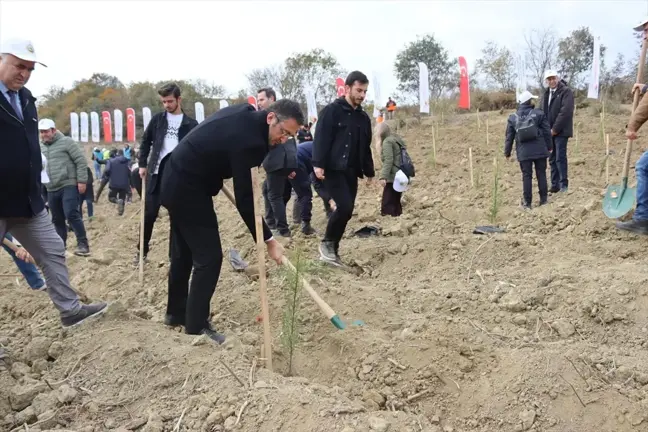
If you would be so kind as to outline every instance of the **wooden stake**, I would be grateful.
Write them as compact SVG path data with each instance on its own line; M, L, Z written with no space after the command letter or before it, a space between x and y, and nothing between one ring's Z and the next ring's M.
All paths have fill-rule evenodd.
M487 116L486 121L486 139L487 147L489 147L489 120Z
M609 185L609 134L606 134L606 160L605 158L606 164L606 186Z
M435 132L435 128L436 127L432 126L432 138L433 152L433 156L434 162L436 165L436 143Z
M481 129L480 112L478 108L477 113L477 117L478 131L478 133Z
M256 234L259 274L260 295L262 314L265 352L263 357L265 358L265 366L271 371L273 370L272 359L272 352L269 309L267 295L267 285L265 263L265 244L263 236L263 224L259 202L261 194L257 176L257 168L251 168L251 175L253 190Z
M474 181L473 164L472 149L473 148L469 147L469 159L470 177L471 187L474 188Z
M140 237L139 260L139 281L141 287L144 283L144 234L145 212L146 190L146 175L142 179L142 193L141 200L140 223Z

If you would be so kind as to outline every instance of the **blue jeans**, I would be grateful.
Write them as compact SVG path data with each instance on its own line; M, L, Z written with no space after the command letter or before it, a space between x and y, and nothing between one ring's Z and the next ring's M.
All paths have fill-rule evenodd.
M101 165L96 161L94 161L95 179L100 179L101 177Z
M53 223L57 233L66 245L68 229L67 231L66 219L68 221L76 236L78 245L88 245L86 233L79 209L79 194L77 186L66 186L59 190L52 192L48 192L48 201Z
M551 181L552 189L556 190L557 189L568 188L568 172L567 149L568 138L566 137L555 136L553 139L554 148L549 158L551 170Z
M633 220L638 221L643 221L648 220L648 151L645 151L637 162L635 168L637 180L636 193L636 208L633 216Z
M12 258L19 270L25 278L28 284L32 289L37 290L43 287L45 283L40 274L38 269L35 265L22 260L16 256L15 252L7 246L3 244L2 246ZM8 233L4 236L10 241L14 241L13 237Z

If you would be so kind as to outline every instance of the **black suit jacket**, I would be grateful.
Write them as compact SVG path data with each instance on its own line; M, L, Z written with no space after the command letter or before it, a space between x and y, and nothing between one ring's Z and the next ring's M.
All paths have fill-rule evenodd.
M42 168L42 160L39 141L38 116L35 104L36 100L28 89L22 88L19 92L23 119L22 121L4 95L0 93L0 141L1 145L0 170L0 218L19 217L31 217L36 215L44 209L44 203L41 193L41 182L40 175Z

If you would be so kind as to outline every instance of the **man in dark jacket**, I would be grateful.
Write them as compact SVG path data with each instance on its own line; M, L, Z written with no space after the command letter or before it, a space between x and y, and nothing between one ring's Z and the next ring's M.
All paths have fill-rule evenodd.
M294 178L297 166L296 155L296 144L295 139L291 137L284 145L272 147L263 162L263 167L266 172L266 179L263 184L262 191L264 198L266 212L265 217L266 223L282 237L290 237L291 233L288 225L286 213L286 205L290 198L292 189L289 179ZM257 102L259 110L265 110L276 101L276 92L271 88L263 88L258 91Z
M559 78L557 72L551 70L545 71L545 79L548 85L543 98L543 110L548 120L553 140L553 146L554 150L549 159L551 170L551 193L564 192L568 191L568 173L567 146L568 140L573 134L574 96L572 90L568 87L567 83Z
M204 121L182 140L169 159L162 178L162 203L169 211L171 227L170 238L170 260L167 313L164 320L166 325L184 325L187 334L204 334L221 344L225 337L214 331L209 323L210 302L219 278L223 256L217 219L212 198L222 189L224 179L232 178L237 209L256 242L254 202L250 170L262 163L271 146L283 144L289 136L293 136L303 122L303 115L299 106L296 102L283 99L272 104L267 110L258 111L250 104L241 104L222 109ZM263 222L263 234L270 258L280 263L283 255L283 246L273 238L268 226Z
M337 207L329 219L325 235L320 247L321 259L340 266L339 243L345 231L347 223L351 219L357 193L358 179L367 176L370 183L375 175L371 147L372 134L370 118L361 106L365 98L369 81L365 74L355 70L349 74L345 82L346 96L337 99L322 110L317 123L313 151L312 161L316 177L324 182L326 189L330 194Z
M8 231L18 240L42 270L50 298L59 312L63 326L77 325L86 319L105 311L106 303L86 305L81 304L78 296L70 284L63 241L57 233L46 210L41 191L42 156L40 151L36 100L24 86L28 81L37 61L34 48L30 41L14 39L6 41L0 46L0 135L2 142L2 156L0 160L0 235L1 240Z
M111 190L117 197L118 211L118 215L123 215L124 211L125 202L127 194L130 189L130 177L129 160L124 156L124 152L121 148L117 153L116 157L108 161L104 174L109 180L109 186Z
M547 203L548 188L546 172L547 160L553 148L549 124L543 111L536 109L534 99L538 98L525 90L520 96L518 110L508 118L504 151L506 158L510 158L514 139L516 144L516 155L522 172L523 182L523 195L522 206L527 209L531 209L532 197L532 174L534 166L537 180L540 199L539 206Z
M298 167L296 170L296 175L289 181L296 193L300 210L301 230L303 234L308 235L316 234L311 225L312 211L312 189L311 185L313 185L317 193L323 200L327 216L331 211L331 207L334 207L334 203L324 186L323 181L316 178L313 170L312 161L312 155L313 141L308 141L297 145L297 157Z
M143 134L138 159L140 177L146 182L145 212L144 223L144 258L146 259L149 249L149 244L161 204L160 197L160 181L164 168L169 156L180 142L192 129L198 125L197 121L184 113L181 106L182 101L180 88L174 83L170 83L161 87L158 91L161 102L165 110L154 115ZM139 252L140 243L138 239L137 246L138 251L134 261L135 265L139 265Z

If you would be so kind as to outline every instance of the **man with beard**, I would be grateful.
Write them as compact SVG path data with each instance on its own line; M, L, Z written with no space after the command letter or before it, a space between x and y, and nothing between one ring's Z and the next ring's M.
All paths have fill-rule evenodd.
M249 104L236 105L222 109L204 121L188 136L182 140L169 159L162 178L162 203L169 212L171 225L170 242L170 265L168 285L168 299L165 325L184 325L187 334L204 334L219 344L224 342L225 337L213 330L209 322L210 302L219 278L223 256L217 219L212 198L222 189L224 179L232 178L237 209L255 240L256 234L253 192L250 169L262 163L270 148L285 143L287 138L296 134L304 119L298 103L283 99L274 103L266 110L257 111ZM283 246L273 238L270 229L263 222L263 235L270 258L280 264L283 254Z
M272 147L262 164L267 176L262 188L266 210L265 219L270 228L283 237L291 237L291 232L288 225L286 211L286 205L290 198L292 189L289 180L295 177L297 166L297 152L295 139L291 137L284 145ZM263 88L258 91L257 98L257 105L260 110L266 110L276 99L276 92L271 88Z
M181 90L176 83L168 83L160 88L158 92L164 111L153 116L143 135L139 153L138 165L140 177L146 181L145 211L144 222L144 259L146 259L149 249L149 245L154 225L160 209L160 180L169 156L180 142L199 122L188 116L182 109ZM134 265L139 265L140 242L138 238L137 247L138 251L134 261Z
M337 207L329 219L325 235L319 249L322 260L337 265L343 265L339 256L339 244L352 215L358 188L358 178L366 177L369 184L375 175L371 149L372 132L370 118L361 106L366 96L369 81L365 74L354 70L347 77L345 83L346 95L337 99L322 110L317 123L313 151L312 163L316 177L324 181L324 185Z

